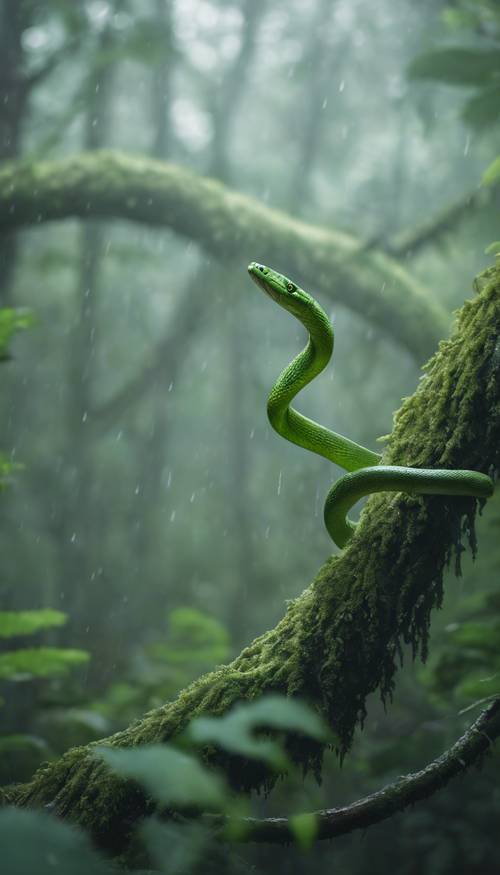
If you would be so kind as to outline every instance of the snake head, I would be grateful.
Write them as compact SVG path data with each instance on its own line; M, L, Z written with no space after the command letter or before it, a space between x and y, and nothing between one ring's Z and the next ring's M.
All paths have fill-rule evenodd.
M304 302L311 297L292 282L289 278L266 266L256 262L251 262L248 267L248 271L251 277L258 286L271 298L286 309L293 311L295 303L299 303L303 298Z

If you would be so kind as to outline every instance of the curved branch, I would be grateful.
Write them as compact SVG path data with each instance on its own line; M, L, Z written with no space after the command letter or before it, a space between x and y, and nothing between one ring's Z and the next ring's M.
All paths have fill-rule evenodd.
M177 233L200 243L206 250L222 260L243 267L252 259L269 262L291 274L301 283L327 296L364 317L391 336L419 360L426 359L448 327L448 317L444 310L396 260L375 249L364 250L352 235L301 222L230 189L215 180L198 176L183 167L113 152L92 152L53 162L14 163L0 170L0 232L73 216L84 218L120 218L158 227L169 227Z
M375 792L344 807L313 811L308 816L315 821L313 833L316 839L331 839L381 822L412 805L429 797L448 784L450 780L462 774L473 765L477 764L500 734L500 699L496 699L477 719L457 741L452 747L420 771L407 775ZM289 844L295 840L293 818L286 817L229 819L223 817L205 815L204 820L222 834L232 822L239 828L231 832L239 841L282 844Z
M106 740L106 744L125 747L167 741L181 733L191 719L201 714L223 715L237 702L270 692L303 697L316 707L340 739L341 754L349 749L356 725L364 718L366 697L378 688L386 701L392 694L403 641L412 644L414 654L426 655L431 610L441 602L444 570L453 552L460 556L464 519L472 549L475 545L473 525L475 502L469 499L382 494L370 496L355 535L341 556L330 559L302 595L291 603L278 625L252 642L230 665L222 666L191 684L173 701L149 713L123 731ZM414 395L405 401L397 416L384 461L391 464L485 471L500 469L500 266L487 271L477 284L480 293L463 307L454 337L442 344ZM4 800L23 805L51 804L56 812L88 828L99 843L116 848L125 847L137 822L150 808L138 789L111 775L102 761L95 759L93 746L71 750L60 759L41 768L30 783L0 793ZM209 749L205 753L206 761L223 765L234 787L248 790L271 785L273 777L254 763ZM304 768L321 769L322 749L306 740L290 740L290 757Z

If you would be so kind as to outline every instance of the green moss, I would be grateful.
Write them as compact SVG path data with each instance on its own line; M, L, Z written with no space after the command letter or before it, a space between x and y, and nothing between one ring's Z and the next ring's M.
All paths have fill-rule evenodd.
M181 692L176 700L150 713L105 743L123 746L165 741L176 736L195 715L223 713L238 701L274 691L304 697L320 711L341 739L340 754L348 752L356 725L364 720L366 696L378 688L386 701L391 696L402 642L411 643L415 655L426 656L431 610L441 603L443 572L452 555L459 560L463 537L475 549L473 522L477 504L471 499L432 497L421 499L400 495L375 495L368 501L355 536L341 556L328 560L308 589L290 605L278 626L255 640L232 663L206 675ZM495 473L500 466L500 269L492 268L480 278L480 294L460 310L456 331L431 360L415 395L405 400L394 421L394 428L384 455L384 462L425 467L467 468ZM31 783L10 793L19 805L50 804L59 813L88 827L97 840L116 850L123 847L136 820L148 810L148 803L136 788L113 777L88 747L76 749L38 771ZM270 787L271 777L240 758L226 763L234 786L250 790ZM291 755L306 768L320 769L322 751L318 746L290 741ZM212 748L205 753L207 761L217 761L218 756Z

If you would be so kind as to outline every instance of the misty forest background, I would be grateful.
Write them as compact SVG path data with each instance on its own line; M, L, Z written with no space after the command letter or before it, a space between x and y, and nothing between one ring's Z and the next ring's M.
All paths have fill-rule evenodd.
M1 604L4 612L47 611L22 627L0 627L0 784L28 779L40 762L124 727L274 625L333 549L322 519L324 497L337 472L328 462L291 446L273 433L266 419L265 400L274 379L304 341L300 327L259 293L246 274L247 263L262 254L244 246L217 259L197 240L170 231L119 220L53 223L0 237L1 306L28 308L30 325L11 340L9 360L0 366L2 450L15 467L0 498ZM38 160L105 148L180 164L306 222L349 234L364 252L386 251L420 292L436 319L431 331L366 314L340 273L318 279L312 269L300 278L336 321L335 363L299 400L302 412L370 447L391 430L392 413L417 384L421 366L452 325L451 313L470 295L474 276L494 259L484 251L498 236L499 189L479 182L498 152L500 68L419 68L414 58L449 46L499 54L500 3L327 0L155 0L0 2L0 159ZM429 761L449 745L477 713L463 710L500 690L499 497L493 498L478 522L479 553L475 565L466 554L461 579L448 574L443 610L434 617L426 667L407 654L388 713L373 695L364 729L342 767L329 755L322 785L296 774L254 805L255 812L287 814L346 803ZM500 759L495 755L448 789L387 823L308 851L249 846L224 859L226 870L337 871L375 875L396 866L401 875L496 872ZM271 266L289 273L286 258ZM384 282L372 291L384 298Z

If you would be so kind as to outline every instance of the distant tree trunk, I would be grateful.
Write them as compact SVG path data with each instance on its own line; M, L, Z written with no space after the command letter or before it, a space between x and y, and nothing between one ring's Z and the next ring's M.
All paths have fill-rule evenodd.
M341 62L339 46L334 43L331 34L336 3L331 0L319 0L309 33L310 37L304 48L304 65L308 75L302 90L302 104L298 107L294 106L293 116L290 120L291 129L296 133L294 138L297 143L297 158L290 185L289 209L292 214L302 215L310 195L309 189L312 173L321 143L321 134L326 115L326 106L338 78L335 73L341 70Z
M24 73L24 52L21 40L24 29L28 26L30 13L26 10L26 5L18 0L1 0L0 5L0 163L18 158L21 152L21 141L22 127L26 111L29 92ZM0 305L8 305L18 249L17 236L14 232L0 237Z
M245 412L247 408L248 380L245 368L248 358L245 327L241 314L241 296L236 292L226 307L226 351L228 390L228 470L232 510L231 530L232 534L232 558L234 570L234 583L228 602L227 616L233 638L237 645L248 637L248 627L253 621L251 603L248 599L254 582L255 560L251 535L254 516L249 505L250 490L248 481L250 468L249 430L245 426ZM264 5L263 0L244 0L242 7L244 14L243 32L240 50L227 72L222 86L218 91L213 112L214 135L209 173L228 184L234 182L230 159L230 143L233 126L236 122L239 104L246 85L256 47L258 30Z
M149 569L152 556L154 562L157 529L154 523L160 512L162 501L162 474L168 461L170 434L170 424L168 404L168 387L176 382L181 363L181 358L184 344L180 341L177 345L178 355L174 362L165 348L165 371L149 382L144 396L150 410L151 425L137 449L137 499L133 533L133 541L136 566ZM153 65L151 72L150 89L152 139L150 152L152 157L161 160L167 160L173 140L169 116L171 107L172 81L175 68L174 59L174 39L171 0L154 0L154 27L162 36L163 50L161 59ZM171 318L178 321L178 331L189 336L192 327L184 318L186 308L184 298Z
M172 97L172 76L174 68L174 38L172 18L172 0L155 0L154 4L155 14L155 25L163 38L164 53L158 63L154 64L152 69L151 98L153 133L152 155L160 160L165 160L169 153L172 140L169 115Z
M97 555L102 544L103 504L98 498L92 460L94 447L88 421L93 402L93 383L95 379L94 359L97 341L96 333L98 322L96 307L98 301L103 245L102 227L99 223L90 221L82 226L80 233L80 252L77 278L75 320L70 341L68 367L68 392L65 487L59 510L61 514L60 540L61 572L60 589L65 595L62 605L71 615L71 639L79 645L88 645L90 631L93 640L99 636L94 626L102 627L106 617L102 617L94 598L99 580ZM102 148L107 141L110 124L114 69L108 64L99 68L88 80L88 100L85 128L85 149L92 150ZM107 25L100 34L98 50L103 53L109 49L112 42L112 33Z
M230 377L229 397L230 401L229 446L230 471L233 484L237 484L238 496L234 493L238 507L234 516L236 523L233 533L233 552L236 572L233 604L228 611L232 625L240 636L244 631L242 592L249 590L252 564L249 522L246 499L245 476L248 468L247 451L248 435L241 426L243 410L245 406L244 392L245 380L239 379L243 341L240 331L240 320L231 315L235 307L229 304L231 328L228 340L228 365ZM228 70L218 93L217 103L213 110L214 137L211 147L209 171L211 175L230 181L230 167L227 153L231 127L235 120L240 96L244 88L253 55L257 27L262 0L246 0L243 4L245 15L244 33L240 51ZM138 478L141 506L135 538L138 555L146 558L152 548L150 534L153 528L148 522L157 514L161 501L161 473L168 457L169 428L167 398L167 388L173 377L171 369L155 389L154 420L147 446L142 448L143 463ZM152 97L154 134L152 152L155 158L166 159L169 142L168 107L172 66L167 60L154 68L152 80ZM205 269L197 271L182 295L198 302L197 318L188 323L183 317L184 308L179 306L177 316L182 324L184 354L203 323L202 315L208 306L209 296L206 289ZM164 0L156 0L157 25L166 35L166 45L171 48L172 42L170 15ZM218 279L219 271L217 266L209 273L210 281Z
M239 53L230 66L220 88L215 91L215 103L212 110L214 129L214 136L212 144L212 153L209 168L210 174L229 184L233 181L229 158L229 148L232 129L235 122L240 99L244 91L253 58L256 45L256 38L264 6L264 0L243 0L241 6L244 16L242 40Z
M252 537L252 531L255 525L255 514L252 508L250 483L251 469L249 431L246 420L248 392L248 377L247 368L250 356L246 327L242 316L241 297L236 295L229 303L226 313L226 354L228 391L227 395L228 405L228 461L229 493L231 504L231 519L234 584L229 595L228 618L236 645L240 646L253 630L255 603L251 595L254 590L255 578L255 560Z

